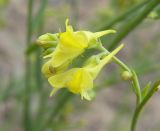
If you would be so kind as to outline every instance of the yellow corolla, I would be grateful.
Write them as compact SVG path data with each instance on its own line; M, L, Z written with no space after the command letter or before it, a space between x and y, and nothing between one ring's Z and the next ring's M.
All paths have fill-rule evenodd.
M93 96L93 82L96 77L101 70L104 66L105 65L112 59L112 57L122 49L123 45L121 45L108 55L100 59L98 60L100 61L95 60L97 59L95 56L95 59L91 58L88 63L81 68L73 68L67 71L60 73L57 74L53 76L49 77L48 81L54 88L52 92L51 91L51 96L58 90L61 88L66 88L73 93L78 94L80 94L82 99L84 98L90 101Z
M95 47L92 45L98 44L95 42L99 41L97 39L102 36L106 34L112 33L116 33L115 32L114 30L108 30L94 33L87 31L73 31L73 29L71 25L68 25L68 18L66 21L66 32L60 33L59 34L59 39L58 44L54 52L50 55L48 56L52 57L51 64L53 67L57 67L65 63L66 62L70 62L75 58L84 52L85 49L88 48Z

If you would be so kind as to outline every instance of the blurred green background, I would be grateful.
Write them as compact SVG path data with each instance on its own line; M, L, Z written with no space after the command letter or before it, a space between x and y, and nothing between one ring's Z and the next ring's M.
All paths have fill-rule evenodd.
M36 46L35 41L38 36L48 32L53 33L65 30L64 22L68 17L72 26L76 29L95 31L103 30L112 28L117 30L117 34L103 37L102 41L106 48L110 50L114 49L117 45L123 42L125 46L121 52L116 56L136 71L139 77L142 87L149 81L154 81L160 78L160 4L153 5L151 2L159 0L0 0L0 131L119 131L129 131L131 120L135 106L135 97L132 91L130 83L122 80L120 75L122 71L113 63L107 66L101 73L95 82L96 98L91 101L80 100L80 96L71 94L64 89L58 92L55 96L50 98L49 94L52 89L44 78L41 73L41 66L43 62L41 54L41 49ZM160 111L159 93L156 93L147 105L139 120L137 131L160 131Z

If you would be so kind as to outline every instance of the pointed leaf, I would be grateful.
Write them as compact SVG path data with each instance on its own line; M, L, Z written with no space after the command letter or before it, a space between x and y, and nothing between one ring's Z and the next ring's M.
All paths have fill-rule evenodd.
M148 82L144 88L142 90L142 98L144 98L147 94L151 86L151 82L152 81Z

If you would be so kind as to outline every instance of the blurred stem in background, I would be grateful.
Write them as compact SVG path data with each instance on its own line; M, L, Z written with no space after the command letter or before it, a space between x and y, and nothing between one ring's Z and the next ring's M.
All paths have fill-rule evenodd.
M43 112L45 100L44 97L45 96L43 92L43 82L41 76L41 62L40 53L40 49L36 48L35 43L33 44L31 44L31 39L35 29L39 33L36 35L40 35L42 32L44 16L44 12L47 4L47 0L41 0L41 3L40 8L37 13L35 17L32 16L33 2L33 0L28 0L28 9L27 26L27 49L36 49L36 60L34 66L35 64L35 81L37 89L40 91L39 94L40 99L39 104L39 110L37 114L37 121L40 121L36 123L39 123L39 125L42 119L40 118L43 116L44 110ZM32 121L30 109L31 97L31 73L32 69L31 68L31 63L30 56L28 53L26 56L26 81L25 92L26 96L25 97L24 114L24 129L25 131L29 131L33 130L34 123ZM32 122L32 126L31 124Z
M160 87L160 80L156 82L155 83L151 88L147 94L143 99L141 103L138 105L136 107L133 117L131 127L131 131L136 131L136 125L140 114L145 105L153 95Z
M36 50L36 60L35 69L36 73L35 71L36 85L38 90L42 90L43 85L41 75L41 62L42 62L40 57L41 55L41 51L38 47ZM39 25L36 27L38 28L37 31L37 36L41 35L41 34L43 30L43 23L44 19L42 18L39 22ZM42 5L46 5L42 2L44 1L41 2L42 7L40 7L40 10L44 8L46 7ZM43 12L41 15L43 17L44 17L44 12L45 11L41 11Z
M160 2L159 0L152 0L148 2L147 2L145 7L141 9L143 10L137 13L139 14L135 15L135 17L131 18L130 21L127 22L127 24L125 23L122 25L118 31L118 32L113 38L113 39L110 44L109 50L111 50L116 47L117 43L118 43L126 36L136 27L139 25L137 24L140 24L153 9L157 6L158 6L158 5Z
M31 126L32 120L31 122L30 106L31 90L31 62L30 58L26 55L25 62L26 60L26 69L25 84L25 89L24 104L24 130L27 131L32 131ZM32 33L32 14L33 4L33 0L28 0L28 9L27 13L28 11L27 22L27 33L26 46L29 47L31 43Z
M136 12L140 10L138 9L140 9L147 4L150 0L145 0L147 1L144 1L130 8L120 15L109 20L107 21L109 22L102 23L98 28L97 26L95 30L101 31L99 30L107 29L111 27L115 24L120 23L120 22L125 20L126 19L132 15L130 14L138 13Z
M39 130L40 125L42 124L45 111L46 103L46 97L45 92L43 86L43 81L41 75L42 77L41 72L41 66L42 62L40 57L41 55L41 50L38 48L37 47L36 54L36 62L35 67L36 73L35 71L36 75L36 85L38 90L39 100L39 106L37 112L35 123L35 127L34 125L35 130ZM31 24L37 27L37 36L41 35L43 31L43 26L45 18L44 19L45 15L45 11L48 1L49 0L41 0L41 4L37 14L35 17L35 18L32 23L34 24Z

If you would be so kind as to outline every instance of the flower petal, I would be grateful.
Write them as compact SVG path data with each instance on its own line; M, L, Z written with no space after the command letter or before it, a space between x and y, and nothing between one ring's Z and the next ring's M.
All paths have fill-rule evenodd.
M76 93L74 94L84 92L88 90L88 89L92 89L93 87L93 80L91 76L88 71L83 68L78 68L73 75L71 79L71 81L70 79L67 83L67 86L71 92Z
M66 83L70 80L73 74L76 70L76 68L72 69L63 73L60 73L50 77L49 78L48 80L51 85L55 88L62 88L66 87Z

